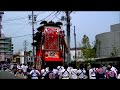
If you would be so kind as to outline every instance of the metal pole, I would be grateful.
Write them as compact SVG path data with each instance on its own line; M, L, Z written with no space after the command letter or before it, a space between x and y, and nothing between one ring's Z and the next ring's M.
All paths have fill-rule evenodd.
M120 11L119 13L119 25L120 23Z
M27 64L26 54L27 48L27 41L25 40L23 44L24 44L24 63Z
M2 25L1 23L2 19L2 15L5 13L2 11L0 11L0 36L1 38L1 33Z
M33 38L33 42L34 44L34 14L32 10L32 28ZM35 64L35 68L36 67L35 56L35 49L33 44L33 59Z
M68 50L67 61L69 65L70 62L70 58L71 60L70 53L70 12L68 11L66 11L67 23L66 30L67 28L67 40Z
M76 36L75 29L75 25L74 27L74 36L75 48L75 62L76 60Z

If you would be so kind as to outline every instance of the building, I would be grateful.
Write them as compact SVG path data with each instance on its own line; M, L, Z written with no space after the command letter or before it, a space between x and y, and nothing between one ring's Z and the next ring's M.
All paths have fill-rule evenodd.
M111 29L110 32L107 32L96 35L97 44L97 48L96 55L98 58L102 58L115 57L120 57L120 24L115 24L110 26L112 27L109 29Z
M20 51L20 64L23 63L21 64L25 63L25 57L24 53L25 55L24 51Z
M3 61L3 62L6 61L11 61L13 58L13 48L12 39L9 37L5 37L5 36L2 32L2 27L1 23L2 19L2 15L5 13L2 11L0 11L0 62Z
M14 54L13 57L12 63L20 63L20 55L18 54Z
M0 37L0 61L10 60L10 62L13 58L13 46L11 38L5 37Z
M24 64L33 64L34 61L33 60L32 57L34 57L32 56L32 52L31 51L26 52L26 57L25 57L25 51L24 50L20 50L20 51L14 54L14 58L12 62L19 63L19 64L23 64L24 63ZM25 59L26 58L26 59Z
M76 48L76 61L83 61L83 55L81 49L82 48ZM71 61L75 61L75 48L71 48L70 50L71 56Z

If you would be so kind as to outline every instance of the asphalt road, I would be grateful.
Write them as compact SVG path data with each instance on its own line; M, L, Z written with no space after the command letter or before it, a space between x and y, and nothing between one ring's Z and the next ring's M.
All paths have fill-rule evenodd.
M13 75L15 74L13 74L8 71L6 71L0 70L0 79L22 79L15 76Z

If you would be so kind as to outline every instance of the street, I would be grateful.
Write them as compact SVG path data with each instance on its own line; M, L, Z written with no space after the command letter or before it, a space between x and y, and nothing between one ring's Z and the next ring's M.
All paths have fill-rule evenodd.
M6 71L0 70L0 79L22 79L15 76L13 75L15 74L13 74L8 71Z

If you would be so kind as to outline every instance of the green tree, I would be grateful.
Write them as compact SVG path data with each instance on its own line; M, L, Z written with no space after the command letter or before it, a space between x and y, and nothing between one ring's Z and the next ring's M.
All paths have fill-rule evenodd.
M82 44L83 46L81 47L86 48L90 48L90 46L89 37L85 35L84 35L82 39Z
M96 52L95 51L96 49L94 45L90 45L89 37L85 35L84 35L82 39L82 48L81 46L82 50L83 56L87 61L89 58L95 58L96 56Z
M97 39L96 42L98 49L98 53L100 58L100 54L101 46L100 48L101 44L101 41Z
M110 56L113 57L117 57L119 52L117 48L113 45L112 46L112 51Z
M97 39L96 39L93 44L94 53L96 54L98 51L98 55L100 58L100 53L101 45L101 41Z

